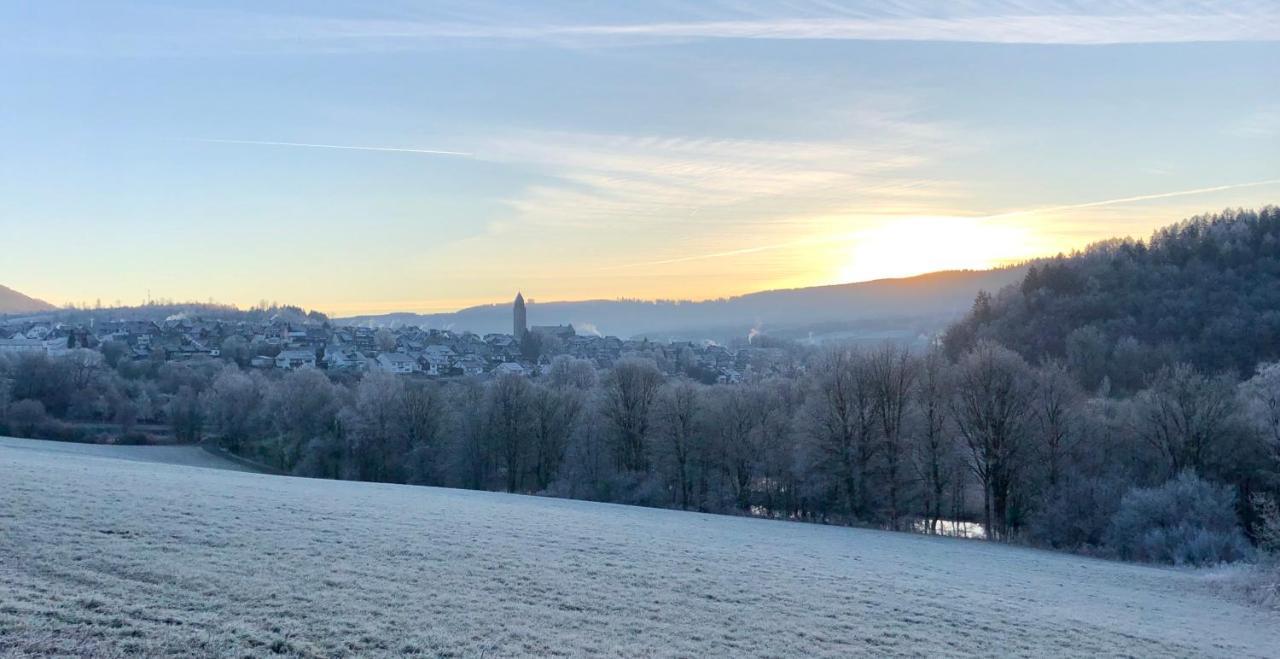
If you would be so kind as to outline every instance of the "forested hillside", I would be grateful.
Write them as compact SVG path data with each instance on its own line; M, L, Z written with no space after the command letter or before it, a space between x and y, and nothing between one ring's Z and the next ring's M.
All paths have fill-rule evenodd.
M1182 361L1206 372L1229 372L1247 378L1259 363L1280 358L1280 208L1273 206L1256 211L1239 210L1198 216L1159 230L1149 240L1117 239L1093 245L1081 253L1049 259L1030 268L1020 284L1007 286L994 296L980 295L968 317L950 329L945 339L949 354L959 355L981 339L993 339L1033 361L1062 358L1082 384L1092 390L1104 384L1121 392L1137 391L1164 365Z

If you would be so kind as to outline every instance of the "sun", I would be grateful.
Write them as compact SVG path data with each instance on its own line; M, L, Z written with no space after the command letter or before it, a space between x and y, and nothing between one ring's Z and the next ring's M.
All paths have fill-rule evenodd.
M888 221L876 227L859 233L854 237L852 252L840 271L840 280L850 282L910 276L942 270L969 269L987 269L1033 256L1035 243L1027 228L997 223L985 218L945 216L917 216Z

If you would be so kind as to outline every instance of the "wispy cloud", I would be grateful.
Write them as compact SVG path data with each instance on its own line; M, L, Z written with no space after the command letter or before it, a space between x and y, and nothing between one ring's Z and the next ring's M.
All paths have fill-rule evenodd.
M1237 15L1179 14L1095 16L1073 15L989 16L933 18L792 19L574 26L548 26L538 29L476 31L472 35L493 38L528 38L561 39L581 37L684 39L858 40L863 41L929 41L1016 44L1089 45L1280 40L1280 13L1262 13L1253 21ZM436 36L449 36L448 31L441 31Z
M300 34L320 41L388 40L405 48L416 40L464 40L541 41L573 46L613 46L637 43L718 39L908 41L1083 45L1280 40L1280 8L1273 3L1243 1L1211 3L1154 2L1150 3L1112 2L1071 3L994 0L960 4L854 1L771 3L742 2L706 5L673 5L677 10L647 12L664 17L589 16L549 13L538 14L492 11L471 16L413 15L390 19L308 21Z
M534 164L553 181L531 185L508 201L516 222L547 227L652 231L657 225L679 230L695 219L700 227L731 226L739 230L775 222L780 218L847 205L852 195L886 198L902 195L918 198L937 191L936 183L912 177L912 172L930 159L954 150L942 137L920 129L896 131L881 128L880 132L858 131L862 137L835 141L704 139L573 133L533 133L496 140L482 151L495 160Z
M270 148L322 149L460 157L527 168L537 173L537 183L528 184L504 201L511 212L494 224L495 232L521 226L568 229L649 228L655 223L680 224L695 216L703 226L726 221L741 227L776 216L780 211L762 206L762 201L787 202L789 213L801 208L846 203L851 190L883 196L927 194L927 183L904 176L903 172L926 161L920 154L941 152L940 138L927 138L928 130L904 122L878 122L879 135L862 141L816 142L781 140L717 139L544 131L526 131L466 139L476 147L468 151L385 146L367 146L288 141L194 138L185 141Z
M814 40L955 42L1009 44L1094 45L1280 40L1280 4L1245 0L1209 3L1165 2L1024 2L1015 0L957 3L830 1L767 3L748 1L715 4L687 3L627 5L523 7L507 3L461 8L427 6L394 11L358 4L326 15L320 11L271 13L267 3L250 12L223 10L132 9L127 20L113 15L98 24L31 29L17 23L0 29L0 48L58 54L85 52L133 55L216 54L279 52L359 52L431 49L463 43L537 43L568 47L612 47L709 40Z
M1041 207L982 216L964 216L964 220L980 222L1005 219L1013 217L1057 213L1064 211L1131 204L1147 201L1207 194L1231 190L1274 185L1280 185L1280 179L1267 180L1223 185L1160 193L1139 195L1074 204ZM776 242L738 249L694 254L671 258L630 263L605 268L606 270L650 267L739 256L771 251L858 241L865 232L846 232L812 237L797 240Z
M186 141L219 144L296 147L326 149L380 152L387 152L468 157L475 157L474 153L457 151L415 148L344 145L270 141L200 138L187 138Z

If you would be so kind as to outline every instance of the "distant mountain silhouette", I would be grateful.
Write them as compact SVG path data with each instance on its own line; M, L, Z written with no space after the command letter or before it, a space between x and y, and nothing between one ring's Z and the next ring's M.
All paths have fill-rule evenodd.
M44 301L27 296L4 286L0 284L0 314L30 313L35 312L54 310L56 307Z
M624 337L639 336L673 339L694 339L745 336L753 330L795 336L811 333L830 334L875 327L882 329L919 328L922 321L930 330L943 327L969 309L979 290L995 291L1022 279L1026 268L1021 266L981 271L943 271L913 277L762 292L699 302L684 301L602 300L539 303L532 299L527 304L529 325L573 324L580 334L596 332ZM431 314L395 313L337 319L340 323L370 325L412 325L481 333L511 332L511 304L496 304L466 308L456 312Z

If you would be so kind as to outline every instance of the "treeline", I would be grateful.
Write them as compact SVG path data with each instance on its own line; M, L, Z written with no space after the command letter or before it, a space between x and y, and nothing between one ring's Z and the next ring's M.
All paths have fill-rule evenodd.
M969 315L950 329L944 341L953 358L986 338L1011 348L1029 360L1062 359L1087 391L1128 395L1145 387L1158 371L1172 364L1187 363L1206 373L1230 372L1247 378L1258 364L1280 359L1280 208L1270 206L1257 211L1239 210L1195 217L1159 230L1147 241L1120 239L1099 243L1080 253L1045 260L1030 268L1019 286L1010 286L993 296L981 295Z
M104 306L100 301L93 303L71 304L35 314L20 314L26 316L37 315L70 324L88 325L92 323L125 320L157 321L167 319L197 318L207 320L263 322L276 318L298 323L307 322L325 323L329 321L328 315L316 310L307 310L299 306L262 301L244 310L234 305L211 302L177 302L165 299L148 301L135 306L121 306L119 302Z
M1158 232L1150 242L1114 241L1031 267L1021 284L978 297L970 314L947 332L937 349L921 355L891 344L865 351L848 346L790 350L787 376L711 386L667 375L651 360L631 356L602 371L587 361L558 356L544 375L434 381L382 374L333 377L318 369L268 374L242 368L248 351L229 345L222 361L126 361L118 349L76 350L59 359L28 355L0 358L0 433L59 438L84 437L86 421L116 423L125 439L141 439L142 424L163 425L182 441L213 441L244 457L297 475L530 493L680 509L940 533L981 533L990 538L1130 559L1200 564L1246 557L1257 547L1280 551L1280 210L1268 208L1197 218Z
M355 382L334 382L323 371L306 369L275 377L214 361L89 368L84 357L1 359L0 420L11 434L38 434L41 414L71 417L84 412L144 417L143 408L185 441L215 441L237 454L297 475L530 493L701 511L929 532L957 532L979 527L988 537L1126 558L1193 563L1239 558L1252 552L1245 535L1264 522L1257 515L1280 489L1280 366L1271 364L1243 383L1181 365L1163 368L1147 387L1128 399L1090 395L1060 360L1033 365L1011 350L984 340L952 360L941 350L918 356L891 344L872 351L838 348L810 353L800 376L729 385L702 385L683 378L668 378L648 359L628 359L603 372L586 361L559 356L547 374L535 379L513 376L442 383L371 373Z

